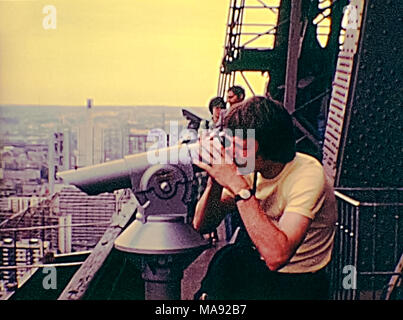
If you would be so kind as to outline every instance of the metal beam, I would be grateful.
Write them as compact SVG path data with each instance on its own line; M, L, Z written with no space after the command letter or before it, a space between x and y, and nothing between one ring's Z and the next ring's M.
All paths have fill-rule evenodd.
M301 0L291 1L290 23L289 32L288 46L287 59L286 74L285 83L285 88L284 105L290 114L295 111L295 106L297 91L297 79L298 63L300 43L300 33L301 25L300 21L301 17Z
M321 145L313 134L310 133L299 121L299 120L294 117L292 118L294 126L302 132L305 136L307 138L320 150L321 149Z

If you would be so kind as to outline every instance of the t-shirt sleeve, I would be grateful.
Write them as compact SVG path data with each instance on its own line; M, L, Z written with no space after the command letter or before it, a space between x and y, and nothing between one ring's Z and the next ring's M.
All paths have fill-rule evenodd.
M314 167L302 172L301 174L293 176L287 184L287 203L284 212L294 212L305 216L313 220L316 214L322 206L325 199L325 176L322 168L318 167Z

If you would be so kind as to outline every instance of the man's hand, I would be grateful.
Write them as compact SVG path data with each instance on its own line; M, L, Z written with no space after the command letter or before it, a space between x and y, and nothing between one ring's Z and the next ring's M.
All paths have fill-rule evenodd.
M225 149L220 142L218 137L205 137L200 140L200 148L199 153L200 161L193 163L207 172L216 182L236 195L241 189L248 189L249 187L248 183L240 173L233 159L232 148Z

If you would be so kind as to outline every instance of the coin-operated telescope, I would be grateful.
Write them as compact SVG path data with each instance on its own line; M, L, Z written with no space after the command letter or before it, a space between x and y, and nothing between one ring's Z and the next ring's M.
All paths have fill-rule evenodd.
M145 296L147 300L181 299L181 281L184 269L193 261L207 248L208 242L190 225L193 214L188 208L192 200L192 191L194 172L194 167L192 163L192 150L198 149L198 144L183 144L173 147L151 151L145 153L127 156L120 160L111 161L101 164L58 173L59 177L66 183L72 184L88 194L92 195L124 188L131 188L139 203L135 221L127 227L115 241L115 248L128 254L140 268L145 284Z

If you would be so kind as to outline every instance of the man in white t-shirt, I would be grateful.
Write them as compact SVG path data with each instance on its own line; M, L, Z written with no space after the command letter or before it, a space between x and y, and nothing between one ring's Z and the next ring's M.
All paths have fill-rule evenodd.
M206 151L203 160L198 165L208 173L210 177L205 191L197 204L193 224L196 230L206 233L215 228L228 212L238 211L241 222L241 231L235 244L226 246L218 252L211 262L207 274L194 298L223 299L327 299L328 282L324 268L329 262L331 258L337 213L332 183L326 175L321 164L313 157L295 151L295 142L291 117L281 105L265 97L254 97L231 109L224 121L227 130L242 132L243 136L235 135L228 139L233 143L225 148L220 144L210 140L210 155L213 159L206 159ZM248 173L241 169L249 166L238 159L245 159L246 153L248 161L253 160L254 166ZM247 129L254 129L254 137L247 137ZM234 162L226 161L228 152L232 154Z

